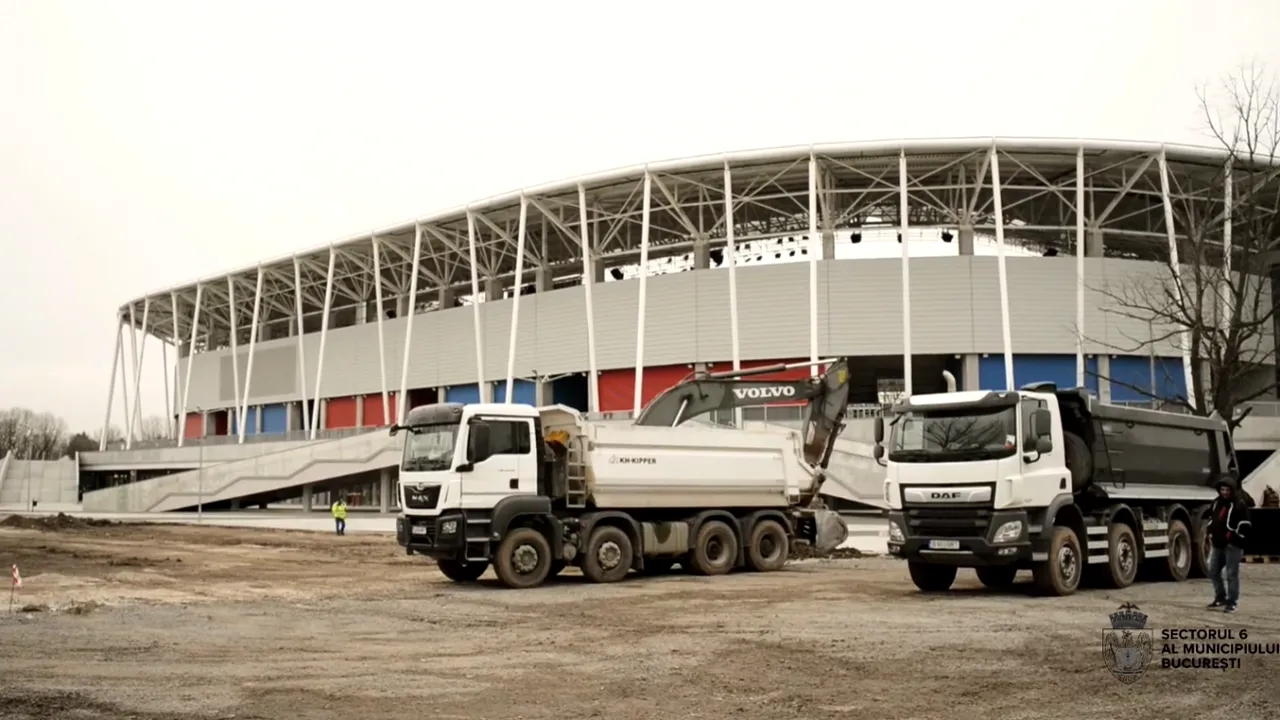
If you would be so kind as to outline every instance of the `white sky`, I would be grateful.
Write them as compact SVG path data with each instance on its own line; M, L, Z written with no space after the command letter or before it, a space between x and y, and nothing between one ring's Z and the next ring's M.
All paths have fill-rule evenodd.
M0 360L0 407L19 405L60 413L75 430L101 427L118 305L147 292L527 185L649 160L767 146L909 137L1028 135L1204 142L1194 89L1255 57L1280 70L1280 3L1273 0L1148 0L1052 2L798 2L492 3L103 0L0 0ZM144 372L144 414L164 410L158 345L150 346Z

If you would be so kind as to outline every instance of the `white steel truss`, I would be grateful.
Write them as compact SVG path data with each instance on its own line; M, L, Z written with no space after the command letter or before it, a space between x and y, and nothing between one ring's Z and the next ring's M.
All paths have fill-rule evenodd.
M637 403L644 348L644 279L658 269L697 269L728 262L731 279L736 266L783 253L762 243L791 237L789 253L809 262L810 360L817 361L817 260L828 253L836 235L888 228L902 233L905 382L910 393L909 231L953 229L995 238L1000 258L1006 375L1012 380L1004 249L1009 246L1066 254L1074 243L1078 259L1077 323L1083 332L1083 258L1089 233L1105 234L1104 255L1164 261L1176 254L1180 226L1192 213L1229 216L1229 201L1208 191L1228 160L1225 151L1159 144L994 138L806 146L669 161L525 189L230 273L148 295L123 305L118 316L129 325L134 377L132 407L125 378L121 379L128 439L138 428L142 350L135 338L137 330L175 346L175 363L187 359L185 379L173 406L186 410L193 353L248 344L250 353L242 386L238 362L232 363L240 436L244 434L254 347L262 340L320 332L315 388L302 390L303 425L314 438L321 420L306 398L322 397L325 338L331 328L408 314L398 397L405 396L414 314L603 279L605 274L641 279L637 323ZM587 359L591 409L598 409L591 284L587 282ZM384 417L390 421L385 351L379 340ZM478 371L485 367L476 306ZM517 335L518 311L513 310L509 369ZM120 341L114 364L123 366L124 346ZM736 365L736 294L731 290L733 309ZM1077 361L1084 376L1083 339ZM403 418L406 402L400 401L396 419ZM510 370L506 398L512 398ZM181 443L181 423L173 423Z

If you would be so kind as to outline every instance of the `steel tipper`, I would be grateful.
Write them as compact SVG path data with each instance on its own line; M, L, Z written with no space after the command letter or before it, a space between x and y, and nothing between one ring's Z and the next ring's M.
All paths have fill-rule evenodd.
M775 384L783 395L806 402L801 431L749 431L688 422L706 413L760 403L761 392L731 392L732 388L756 390L770 383L747 378L754 372L694 376L659 396L634 424L592 421L564 405L538 408L520 404L438 404L414 408L392 433L407 433L400 476L402 513L397 520L397 538L406 551L435 558L443 574L456 581L474 581L490 567L507 587L530 588L572 564L594 582L616 582L633 570L649 573L667 571L677 562L703 575L720 575L740 566L759 571L780 570L797 539L827 550L845 541L848 526L835 513L813 507L848 403L848 363L839 359L820 378Z
M884 490L889 507L889 552L907 560L911 577L921 591L943 591L952 585L958 568L973 567L985 586L1010 586L1018 569L1031 569L1040 592L1060 596L1075 592L1083 577L1109 587L1126 587L1134 582L1142 565L1177 582L1207 571L1207 514L1219 477L1239 475L1228 426L1222 419L1101 404L1081 389L1059 390L1049 382L1026 386L1017 391L954 391L954 378L946 372L949 392L914 396L893 407L885 419L875 421L876 459L887 466Z

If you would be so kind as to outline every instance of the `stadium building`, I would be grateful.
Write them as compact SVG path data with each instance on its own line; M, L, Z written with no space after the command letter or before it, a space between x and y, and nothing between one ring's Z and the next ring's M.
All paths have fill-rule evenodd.
M855 415L870 417L896 394L942 390L945 368L967 389L998 389L1040 380L1087 388L1105 401L1143 403L1184 393L1192 369L1167 328L1153 327L1116 307L1119 289L1163 281L1184 213L1222 200L1205 196L1227 156L1205 148L1109 141L980 138L792 147L653 163L528 188L140 297L121 307L105 424L125 429L124 443L81 455L76 471L85 510L138 512L321 500L318 494L342 488L383 509L394 507L398 441L385 430L411 406L446 400L562 404L620 422L658 393L695 371L852 357ZM839 500L875 506L880 493L877 467L866 458L866 422L850 426L848 480L830 492ZM164 372L172 438L143 442L138 436L141 377ZM1274 402L1263 400L1238 439L1258 467L1280 443ZM799 410L784 404L750 409L743 422L793 423ZM142 336L160 339L167 350L142 357ZM1259 366L1256 382L1274 386L1275 368ZM809 367L778 373L777 378L809 374Z

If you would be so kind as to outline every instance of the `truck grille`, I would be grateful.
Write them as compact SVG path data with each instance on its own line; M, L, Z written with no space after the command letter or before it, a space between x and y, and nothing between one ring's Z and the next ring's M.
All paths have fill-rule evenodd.
M408 486L403 487L405 508L420 510L435 509L438 503L440 492L440 485L420 488Z
M908 535L917 536L959 538L985 536L989 525L992 512L990 508L972 507L931 507L904 509L907 526Z

